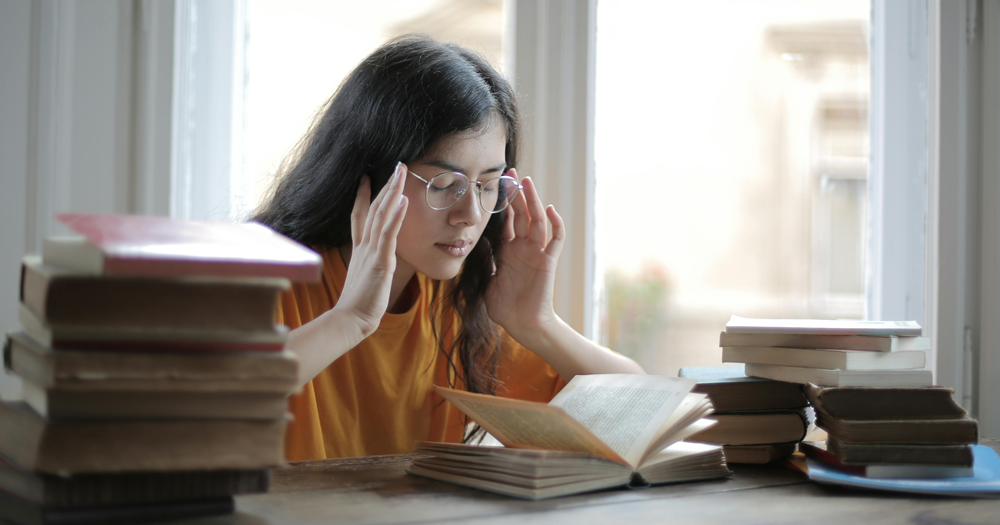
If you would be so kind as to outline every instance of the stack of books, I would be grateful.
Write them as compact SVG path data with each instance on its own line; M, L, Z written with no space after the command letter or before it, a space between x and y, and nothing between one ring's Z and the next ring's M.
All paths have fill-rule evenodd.
M786 458L795 452L797 443L804 438L809 427L809 419L806 412L808 402L799 385L790 383L746 376L742 366L718 366L714 367L684 367L679 370L680 377L699 381L692 391L707 394L715 410L712 419L716 420L717 424L688 438L693 441L722 445L727 463L740 463L763 464Z
M822 387L807 385L806 393L816 412L817 425L829 434L825 442L803 443L802 450L807 456L861 476L876 478L953 478L973 476L973 446L979 441L977 421L969 417L965 410L953 400L953 389L940 387L906 388L866 387Z
M926 363L926 351L930 349L930 338L922 337L920 325L912 321L850 321L755 319L732 316L720 338L723 362L745 363L745 373L749 376L802 384L814 384L822 386L865 386L920 387L932 385L931 372L923 369Z
M231 512L234 494L267 491L269 468L282 463L287 397L298 384L298 360L283 347L287 329L274 325L277 296L290 286L289 279L316 281L319 276L319 255L259 225L193 222L151 217L64 215L58 218L80 236L46 239L41 257L25 257L22 265L20 318L23 330L8 334L4 350L5 367L22 378L23 401L0 403L0 518L20 523L81 522L126 522Z
M724 362L745 363L746 375L802 385L815 413L817 426L826 432L826 440L802 443L801 451L816 460L855 476L892 479L913 478L968 478L974 475L975 445L978 441L978 424L954 401L952 389L932 385L931 371L924 370L930 339L922 336L920 326L914 321L846 321L750 319L733 316L721 336Z

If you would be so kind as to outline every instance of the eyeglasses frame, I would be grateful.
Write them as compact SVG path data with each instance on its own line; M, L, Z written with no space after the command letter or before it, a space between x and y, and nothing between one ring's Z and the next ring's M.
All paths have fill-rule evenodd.
M439 177L446 175L460 175L468 180L470 185L475 185L476 189L476 196L481 208L488 214L494 214L499 213L509 207L512 201L502 208L494 211L486 210L482 200L482 193L484 185L497 179L508 178L514 180L518 192L523 191L523 186L520 181L515 178L505 174L498 177L492 178L484 182L480 180L472 181L469 177L462 173L458 172L444 172L434 176L428 180L409 170L407 172L426 184L425 195L425 203L432 209L436 211L443 211L452 208L464 198L465 192L450 205L444 208L437 208L431 205L428 201L430 188L433 181ZM465 191L467 193L468 187Z

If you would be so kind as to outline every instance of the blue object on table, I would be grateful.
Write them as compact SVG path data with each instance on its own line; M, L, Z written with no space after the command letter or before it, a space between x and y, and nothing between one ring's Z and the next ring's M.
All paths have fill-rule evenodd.
M810 479L822 483L841 485L879 490L963 497L1000 497L1000 456L991 448L981 445L973 445L974 473L973 477L934 479L873 479L845 472L810 458L807 458Z

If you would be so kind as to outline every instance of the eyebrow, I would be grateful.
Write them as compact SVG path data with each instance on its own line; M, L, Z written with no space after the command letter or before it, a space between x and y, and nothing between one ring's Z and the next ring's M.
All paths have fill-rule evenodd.
M452 172L457 172L465 174L465 171L461 168L444 160L438 159L434 159L426 162L427 165L433 166ZM485 170L480 173L480 175L484 175L492 173L502 172L507 167L505 163L501 163Z

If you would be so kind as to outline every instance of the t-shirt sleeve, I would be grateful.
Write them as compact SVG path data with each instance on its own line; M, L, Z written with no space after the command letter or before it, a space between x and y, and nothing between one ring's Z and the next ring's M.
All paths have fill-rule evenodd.
M548 363L531 351L518 343L501 328L500 335L506 352L500 370L500 378L504 385L497 392L500 396L517 399L548 403L567 383Z

